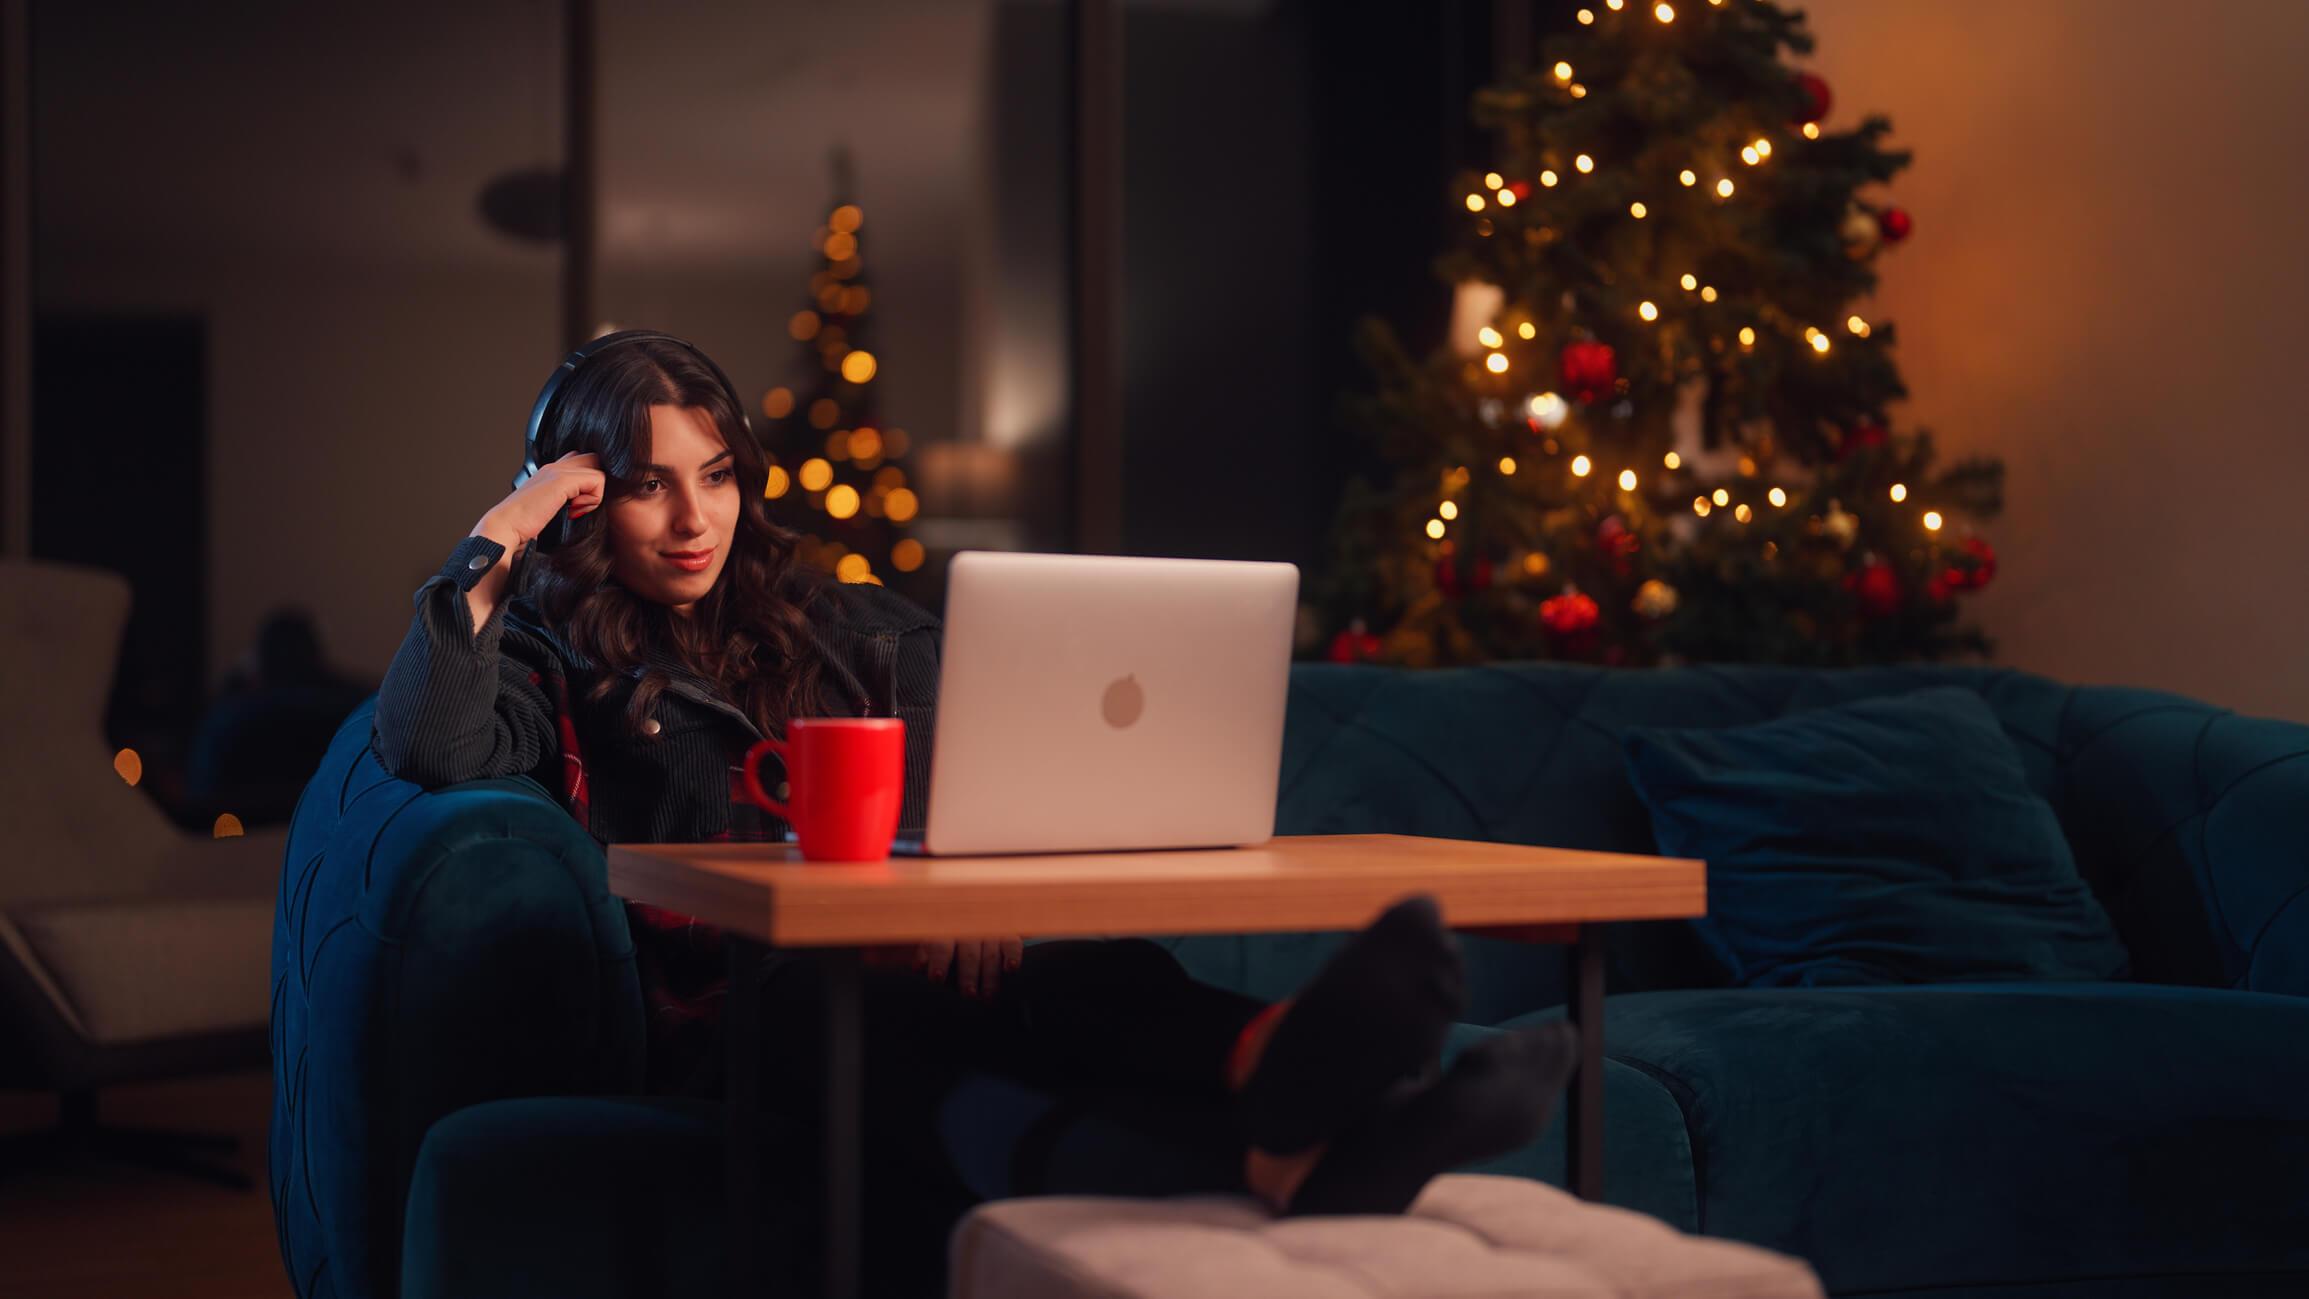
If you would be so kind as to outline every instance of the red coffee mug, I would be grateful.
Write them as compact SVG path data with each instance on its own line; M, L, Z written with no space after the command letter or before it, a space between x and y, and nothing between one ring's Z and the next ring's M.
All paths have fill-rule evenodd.
M742 768L744 797L793 825L804 858L815 861L881 861L888 857L896 833L904 790L904 722L897 718L836 718L797 718L788 724L788 739L765 738L748 749ZM763 754L776 753L785 765L789 799L784 803L767 796L756 771Z

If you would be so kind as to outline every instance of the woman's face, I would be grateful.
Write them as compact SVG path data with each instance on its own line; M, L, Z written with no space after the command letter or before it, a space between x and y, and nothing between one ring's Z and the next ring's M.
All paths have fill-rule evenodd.
M741 510L733 457L705 409L655 404L650 409L654 464L638 469L629 491L614 492L606 507L612 578L637 596L670 606L685 617L716 583L726 563Z

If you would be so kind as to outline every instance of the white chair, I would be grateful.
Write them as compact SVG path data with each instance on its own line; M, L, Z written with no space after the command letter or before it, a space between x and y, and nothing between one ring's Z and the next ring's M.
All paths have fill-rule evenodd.
M222 838L181 833L147 795L117 773L101 727L129 605L127 581L104 570L36 561L0 560L0 1088L53 1090L61 1096L58 1127L0 1141L0 1166L62 1149L109 1155L245 1188L249 1179L213 1159L234 1146L231 1138L108 1127L96 1115L96 1092L108 1085L259 1067L267 1060L269 933L286 832Z

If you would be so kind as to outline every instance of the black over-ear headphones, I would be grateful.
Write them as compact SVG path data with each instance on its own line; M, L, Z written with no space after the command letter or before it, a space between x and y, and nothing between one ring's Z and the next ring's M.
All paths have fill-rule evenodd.
M687 341L658 331L639 329L609 333L587 342L570 353L547 379L535 402L525 430L523 467L512 482L516 490L562 453L557 438L548 437L555 400L568 379L592 357L616 345L653 340L674 343L691 351L716 378L738 415L742 433L752 436L745 405L724 372L706 353ZM573 537L573 526L565 506L531 544L534 551L550 551L565 545Z

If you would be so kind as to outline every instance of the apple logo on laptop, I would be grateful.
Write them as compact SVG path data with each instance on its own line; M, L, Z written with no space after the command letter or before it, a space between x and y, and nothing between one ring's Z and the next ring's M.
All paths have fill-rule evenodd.
M1144 689L1135 681L1135 675L1127 675L1109 684L1102 697L1102 712L1105 722L1117 729L1129 728L1141 717L1144 706Z

